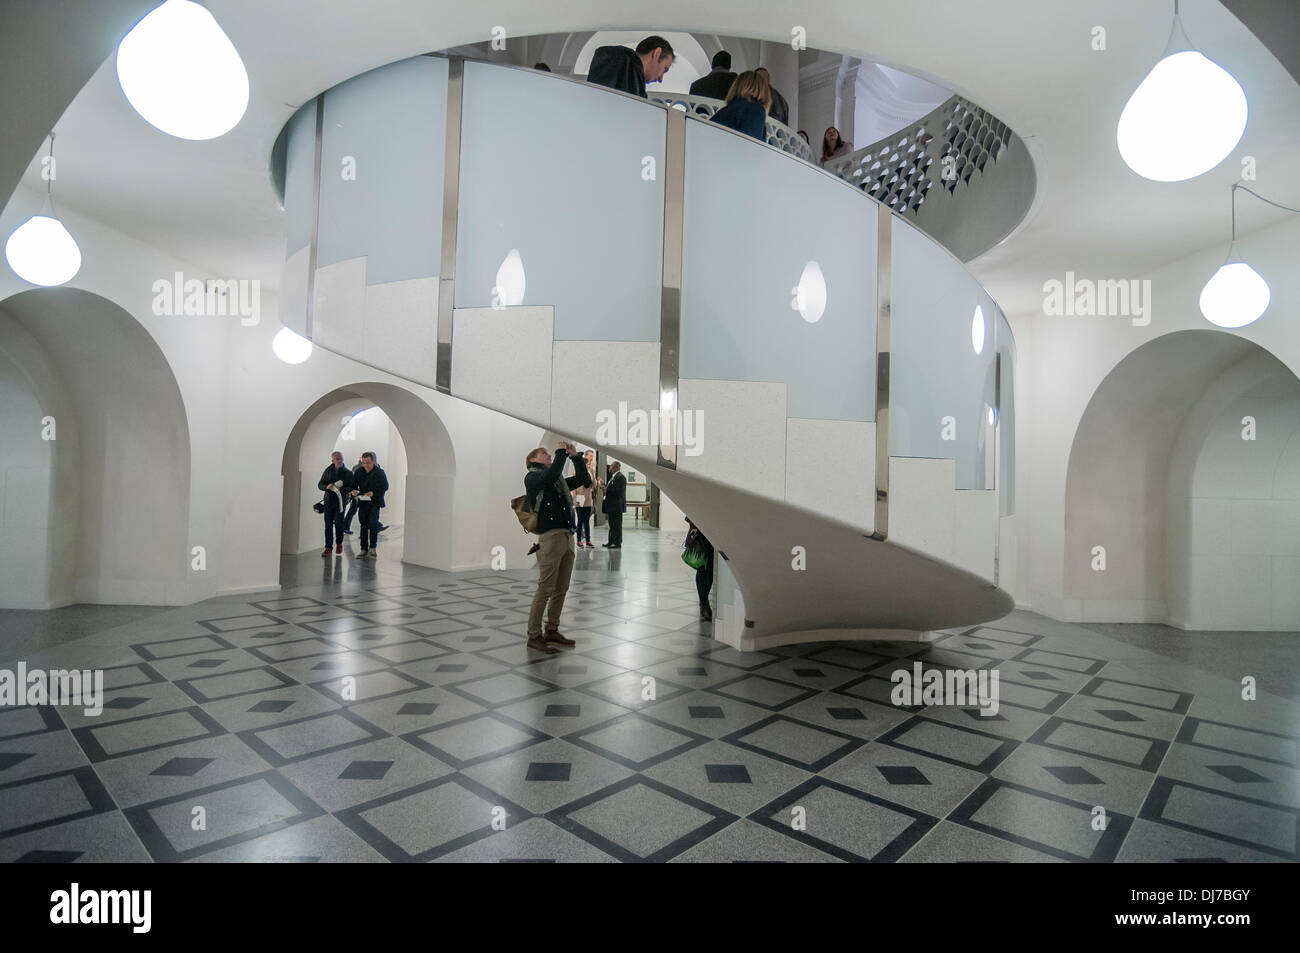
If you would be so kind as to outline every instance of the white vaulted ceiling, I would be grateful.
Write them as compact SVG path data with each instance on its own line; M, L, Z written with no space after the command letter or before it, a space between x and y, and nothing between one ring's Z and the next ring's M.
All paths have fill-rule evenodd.
M1162 53L1171 25L1172 3L1161 0L986 0L977 4L938 0L829 0L796 6L771 0L662 0L651 9L631 0L605 0L596 23L587 0L477 0L470 2L315 0L208 0L207 5L240 51L249 73L253 96L245 118L229 135L208 142L188 142L168 137L139 118L120 94L110 54L62 115L45 120L58 130L56 198L67 207L225 277L260 278L267 289L277 285L283 249L281 213L267 174L272 144L292 111L323 89L376 66L424 52L483 41L499 25L512 37L608 29L726 34L788 43L793 27L804 29L809 47L870 58L953 89L999 115L1027 142L1037 164L1039 200L1022 228L971 266L1009 312L1038 310L1043 281L1070 271L1101 276L1135 276L1199 250L1227 244L1229 184L1238 179L1243 155L1256 158L1259 191L1283 203L1300 207L1295 131L1300 128L1300 87L1247 28L1215 0L1182 0L1183 19L1192 42L1238 78L1250 98L1250 122L1240 146L1216 170L1189 182L1161 184L1139 178L1124 165L1115 146L1115 124L1127 98ZM66 61L5 28L0 43L13 71L70 70ZM54 0L25 12L25 31L43 15L68 20L64 32L117 29L78 19L71 5ZM1239 207L1238 228L1243 235L1274 223L1285 213L1254 203ZM51 107L52 98L7 94L0 120ZM38 160L45 147L29 153L24 185L42 192ZM31 140L7 137L0 146L0 160L14 159L2 150L31 150ZM31 193L17 192L13 212L33 213ZM1092 49L1094 27L1106 29L1106 51Z

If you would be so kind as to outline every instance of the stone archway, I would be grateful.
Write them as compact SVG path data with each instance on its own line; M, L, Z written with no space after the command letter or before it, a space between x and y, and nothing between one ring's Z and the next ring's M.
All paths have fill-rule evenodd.
M25 438L22 447L6 443L4 456L6 512L23 525L4 525L6 540L25 540L0 555L0 607L51 608L76 602L97 603L174 604L184 602L190 571L189 532L191 453L188 416L176 379L158 344L131 314L103 296L75 288L49 288L21 292L0 303L0 363L7 365L6 384L27 396L0 403L0 414L39 417L10 421Z
M1079 621L1162 622L1196 628L1270 628L1269 624L1254 624L1246 617L1224 617L1213 627L1188 618L1189 589L1206 570L1194 556L1209 557L1205 533L1217 532L1227 557L1244 528L1226 501L1214 526L1202 525L1198 540L1189 538L1189 509L1192 505L1191 485L1216 418L1264 380L1296 382L1295 376L1265 350L1249 340L1227 332L1199 329L1166 334L1132 351L1109 372L1091 396L1072 441L1065 487L1064 599L1071 619ZM1231 463L1244 479L1261 466L1276 467L1277 459L1260 463L1260 445L1237 439ZM1277 432L1290 427L1273 449L1282 455L1289 435L1300 428L1299 419L1273 422Z
M452 520L456 463L451 437L441 419L429 404L411 392L393 383L359 382L331 390L312 403L297 420L286 439L282 465L285 525L310 501L301 499L304 480L299 464L303 440L311 424L327 412L376 406L392 421L404 445L407 463L406 485L389 490L405 494L404 562L445 570L452 568Z

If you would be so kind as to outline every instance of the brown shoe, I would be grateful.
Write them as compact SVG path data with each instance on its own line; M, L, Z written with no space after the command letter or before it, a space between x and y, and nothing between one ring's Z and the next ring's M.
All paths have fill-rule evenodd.
M547 630L543 638L544 642L551 644L556 644L570 647L576 645L575 641L565 637L557 630Z
M322 553L322 557L326 557L330 556L332 551L330 547L326 547Z
M530 637L527 641L527 647L530 651L534 651L545 654L558 654L560 650L547 643L545 637Z

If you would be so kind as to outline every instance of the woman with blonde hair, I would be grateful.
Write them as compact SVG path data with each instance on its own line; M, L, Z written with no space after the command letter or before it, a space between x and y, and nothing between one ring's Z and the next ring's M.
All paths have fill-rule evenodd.
M765 79L754 71L748 70L738 75L727 94L727 104L712 117L713 122L751 136L762 142L767 142L766 127L767 112L771 104L770 87Z

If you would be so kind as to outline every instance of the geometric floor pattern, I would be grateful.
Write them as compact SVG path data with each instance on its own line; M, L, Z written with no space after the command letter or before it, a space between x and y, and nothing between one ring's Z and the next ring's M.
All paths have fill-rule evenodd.
M103 667L106 705L97 718L69 708L0 708L0 861L582 862L857 861L1259 862L1300 860L1300 710L1286 699L1241 700L1240 673L1205 673L1078 627L1019 611L993 625L941 633L934 643L820 643L742 654L714 640L697 614L693 575L679 560L681 534L628 532L623 551L581 551L561 627L579 645L554 657L531 656L523 644L535 569L445 573L401 565L389 550L374 562L308 556L285 561L290 585L268 594L212 599L27 655L28 668ZM928 669L998 670L1001 700L996 718L968 708L892 705L890 672L917 662Z

